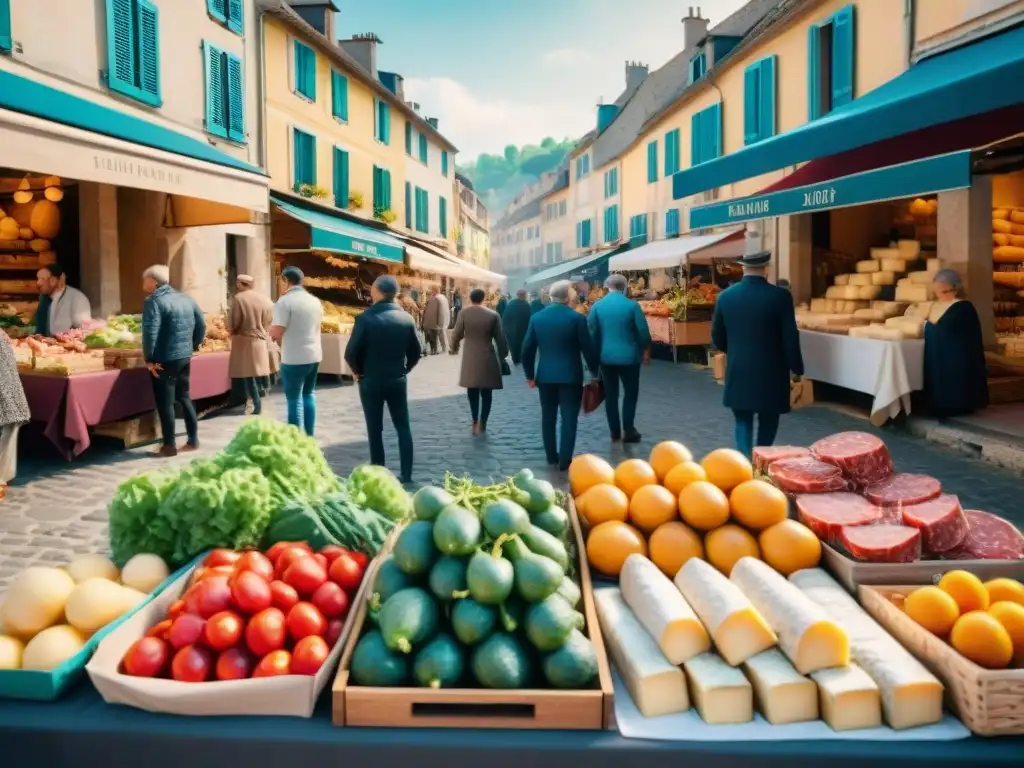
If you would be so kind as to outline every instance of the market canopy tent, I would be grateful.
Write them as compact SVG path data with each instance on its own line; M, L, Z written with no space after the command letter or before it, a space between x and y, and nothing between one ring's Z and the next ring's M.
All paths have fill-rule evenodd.
M673 197L677 199L790 166L844 152L932 126L936 126L1024 103L1024 26L922 61L889 82L824 116L788 132L676 173L673 178Z
M581 273L585 270L591 270L599 267L621 249L603 249L571 260L561 262L553 266L536 273L527 278L524 284L529 287L536 287L555 282L561 279L566 279L572 275Z
M405 249L407 257L407 264L411 269L422 272L438 274L449 278L460 278L465 276L464 264L432 253L418 246L406 241Z
M274 251L313 250L331 251L374 260L403 263L405 259L405 245L401 240L387 232L363 225L343 217L305 207L288 201L277 195L272 195L271 199L275 207L288 218L303 226L295 230L282 231L277 225L280 219L275 220Z
M461 262L462 273L461 277L470 281L496 287L504 284L507 278L503 275L483 268L469 262Z
M664 240L655 241L615 256L609 262L610 269L615 272L636 271L678 268L693 257L704 254L709 248L714 250L713 258L738 258L743 255L745 247L745 231L740 228L704 235L693 235Z

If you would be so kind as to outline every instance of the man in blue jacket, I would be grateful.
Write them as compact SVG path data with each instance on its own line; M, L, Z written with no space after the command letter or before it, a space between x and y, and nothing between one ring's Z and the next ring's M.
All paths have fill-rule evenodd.
M724 405L733 410L735 421L735 441L738 450L750 458L755 443L754 420L757 416L756 446L770 446L775 441L780 415L790 411L790 390L791 374L797 378L803 375L803 364L792 296L786 289L769 284L766 275L771 256L769 251L743 257L739 262L744 268L744 279L721 293L716 302L712 326L712 339L715 346L727 355L724 395Z
M634 424L639 392L640 366L643 361L649 361L651 338L646 320L638 303L626 297L628 283L624 276L614 273L604 282L608 293L591 307L588 317L588 326L600 359L602 379L604 384L606 413L612 440L638 444L642 438ZM620 385L623 393L622 418L620 422L618 397Z
M587 327L586 319L569 307L570 285L569 281L559 281L550 288L550 303L530 319L523 345L522 358L525 376L530 387L539 389L541 406L543 443L548 463L565 472L573 458L584 383L583 361L596 379L599 369L599 360ZM561 415L560 439L556 441L556 425L559 411ZM539 366L536 359L539 350L540 356Z

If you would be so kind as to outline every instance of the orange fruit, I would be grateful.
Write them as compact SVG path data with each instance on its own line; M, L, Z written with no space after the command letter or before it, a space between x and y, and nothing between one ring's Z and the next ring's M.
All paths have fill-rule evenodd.
M659 485L648 485L640 488L634 493L629 503L629 517L631 522L646 533L650 533L660 526L677 518L678 505L676 497L667 489Z
M903 608L909 618L931 633L941 637L947 636L955 624L960 615L960 609L953 597L944 591L935 586L926 586L914 590L904 599Z
M966 614L972 611L983 611L988 608L990 601L988 593L980 579L972 573L962 570L952 570L943 575L938 584L938 588L950 594L958 604L961 614Z
M1024 665L1024 606L1010 601L999 601L990 606L988 613L996 619L1009 634L1014 650L1014 658L1017 665Z
M640 459L627 459L616 467L614 475L615 484L630 497L640 488L647 485L656 485L658 481L655 471L647 462Z
M740 526L733 524L728 524L711 531L705 536L705 548L708 561L727 576L731 575L731 570L740 559L747 556L760 558L760 552L757 542L751 534Z
M785 576L803 569L818 567L821 558L822 550L820 539L808 528L796 520L785 519L761 531L758 542L763 558L770 566Z
M595 571L607 576L618 576L627 557L635 553L647 556L647 546L642 534L633 526L617 521L607 521L596 526L590 531L586 546L588 562Z
M612 484L601 484L593 487L584 494L578 509L591 527L596 526L608 521L615 521L624 522L628 519L629 505L629 499L621 489Z
M662 480L662 484L675 495L678 496L685 487L691 483L701 480L706 480L707 476L700 464L692 461L685 461L673 467Z
M982 667L989 669L1003 669L1009 665L1013 657L1013 644L1010 634L996 618L983 610L975 610L964 613L956 622L950 634L950 643L961 655Z
M659 480L663 482L671 469L684 462L692 461L693 457L689 450L679 442L673 441L665 441L655 445L650 454L648 462L654 470Z
M579 496L598 484L614 483L615 470L607 461L593 454L586 454L575 457L569 466L568 475L571 492L573 496Z
M750 461L743 454L733 449L722 448L713 451L703 458L700 462L706 473L709 481L727 493L743 482L753 479L753 468Z
M700 535L682 522L674 521L659 526L650 536L648 541L649 557L655 565L670 578L674 578L685 562L694 557L704 559L704 548Z
M742 482L732 490L729 497L732 516L741 524L751 529L760 530L771 526L787 518L789 506L788 500L784 493L776 487L762 480L753 479Z
M993 579L984 583L985 588L989 595L990 600L990 604L1005 601L1013 602L1024 606L1024 584L1014 579L1005 577Z
M719 527L728 521L730 512L729 501L724 492L716 486L706 481L696 481L686 486L679 495L678 501L680 514L684 522L699 530L709 530Z

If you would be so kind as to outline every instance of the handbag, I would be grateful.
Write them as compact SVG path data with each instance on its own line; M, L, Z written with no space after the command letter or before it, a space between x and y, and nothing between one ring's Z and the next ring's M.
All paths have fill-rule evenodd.
M510 376L512 372L510 364L507 358L500 359L500 370L502 376Z
M585 414L590 414L597 410L605 400L605 394L603 384L600 380L595 380L586 384L583 389L582 407Z

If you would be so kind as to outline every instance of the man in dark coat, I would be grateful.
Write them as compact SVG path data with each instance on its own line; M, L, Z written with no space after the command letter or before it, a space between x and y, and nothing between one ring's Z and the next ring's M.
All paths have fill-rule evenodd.
M559 281L552 286L550 293L551 303L531 318L523 345L522 358L525 375L529 386L540 390L543 443L548 463L566 472L573 457L584 386L583 361L596 379L599 371L599 357L588 330L586 318L569 307L570 285L568 281ZM560 439L556 440L556 423L559 412L561 416ZM536 360L538 350L540 354L539 366Z
M754 430L755 414L758 420L756 446L769 446L774 443L781 414L790 412L790 390L791 374L799 379L804 370L792 296L788 290L767 283L766 274L771 255L768 251L743 257L739 262L744 268L744 279L721 293L716 302L712 326L712 340L715 346L727 355L723 404L734 411L735 423L735 441L738 450L750 458L755 443Z
M495 308L499 316L502 316L507 308L508 300L505 294L501 293L498 300Z
M385 466L385 457L383 439L383 410L386 405L398 435L401 471L400 478L403 483L411 483L413 463L413 441L410 424L407 391L407 375L420 361L422 350L416 331L415 320L394 301L400 289L394 277L384 274L374 282L370 292L375 304L356 318L351 338L346 348L345 359L357 381L368 434L371 464Z
M536 314L542 310L547 306L547 302L545 302L543 292L533 299L530 304L531 314Z
M517 291L516 298L510 301L502 315L502 323L510 349L513 365L520 365L522 353L522 347L526 334L531 315L531 308L527 298L527 292L522 289Z

